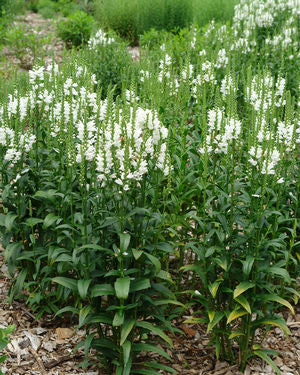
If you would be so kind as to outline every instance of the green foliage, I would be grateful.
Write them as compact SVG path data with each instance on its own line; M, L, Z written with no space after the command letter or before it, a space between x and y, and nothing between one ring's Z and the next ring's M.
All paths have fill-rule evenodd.
M6 34L7 30L11 24L15 15L22 10L24 4L24 0L0 0L0 47L3 42L3 41Z
M16 326L15 325L11 325L6 328L0 328L0 355L1 353L1 351L6 347L9 342L9 335L15 330ZM0 364L4 362L6 358L6 355L1 355L0 356ZM1 370L0 368L0 375L4 375Z
M45 44L49 43L49 38L45 37L41 37L39 34L26 29L21 26L16 26L16 27L9 29L5 36L5 42L13 51L15 55L20 61L20 66L24 69L31 69L33 66L37 58L42 58L45 53Z
M212 20L219 22L225 23L231 20L233 16L234 12L234 5L238 3L238 0L216 0L212 1L208 0L193 0L193 10L194 20L200 27L205 25Z
M283 306L293 312L300 295L295 285L299 272L299 190L299 119L296 59L298 36L298 19L288 3L284 2L270 10L262 0L259 7L245 7L233 21L233 25L212 22L204 27L183 28L175 33L152 30L143 35L139 62L132 62L125 44L112 35L99 30L84 49L74 52L62 69L54 65L47 70L35 68L27 79L4 86L0 109L2 125L0 129L1 193L3 212L0 216L2 239L9 271L19 273L12 285L10 299L23 296L37 314L72 314L88 332L83 345L87 357L90 348L94 348L107 374L154 373L158 370L175 371L155 362L138 363L140 351L152 351L170 359L156 342L172 346L167 330L173 332L172 319L182 315L185 307L175 296L190 295L187 305L197 312L188 322L205 322L218 358L238 364L243 372L249 358L257 355L278 371L272 358L277 353L264 348L264 339L272 326L279 327L287 335L291 333L279 312ZM261 26L262 17L268 25Z
M66 21L64 20L60 21L57 29L59 37L66 43L67 47L71 47L72 46L77 47L87 43L89 39L95 25L94 18L88 15L82 11L76 11L75 13L70 15Z
M57 7L56 3L51 0L40 0L36 3L34 3L31 5L34 11L36 6L37 11L45 18L54 18L54 15L55 17L57 11Z
M99 44L92 52L84 51L85 58L91 70L96 76L98 86L101 90L103 99L106 97L111 87L114 87L114 96L121 94L123 88L130 89L131 78L133 73L136 68L129 52L127 44L121 41L117 41L108 45Z
M105 28L109 28L113 30L121 36L126 38L133 44L137 42L138 36L138 32L136 19L137 15L137 2L130 0L121 0L109 1L95 0L95 9L94 14L97 21L101 26Z
M182 28L189 25L192 20L192 13L191 4L188 0L183 1L175 0L153 0L149 1L139 0L136 1L130 0L103 1L99 0L95 2L95 17L102 27L114 29L121 37L126 37L132 44L137 43L139 36L152 28L159 30L163 29L168 31Z

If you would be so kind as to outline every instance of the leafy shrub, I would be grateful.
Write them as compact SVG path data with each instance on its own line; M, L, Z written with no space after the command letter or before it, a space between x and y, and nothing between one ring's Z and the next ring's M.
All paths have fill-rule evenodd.
M177 29L181 29L192 24L192 11L191 2L186 0L139 0L137 3L137 24L138 34L142 34L143 32L154 28L158 30L165 30L169 31Z
M99 24L103 27L107 29L111 29L115 31L119 36L127 38L133 45L137 41L138 37L137 23L136 22L137 12L136 1L128 0L121 0L109 1L95 0L95 17Z
M129 88L132 74L134 74L135 67L131 56L128 50L128 45L114 36L114 42L108 44L104 40L104 43L99 43L94 46L90 46L89 52L83 52L88 55L85 58L91 70L96 76L97 82L102 91L102 98L106 97L110 86L114 87L114 96L120 95L123 87Z
M12 22L15 14L16 14L22 10L24 4L24 0L0 0L0 43L3 42L7 29L8 29Z
M110 1L105 0L103 1L99 0L95 2L95 16L100 25L115 30L121 37L125 37L132 43L136 43L139 37L139 35L152 28L159 29L172 30L176 28L179 29L188 25L191 21L191 9L190 2L186 0L182 1L176 0L153 0L149 1L139 0L135 1L131 0L121 1L122 0Z
M77 11L82 11L84 10L82 6L79 4L71 0L58 0L57 3L57 11L61 13L64 17L66 17Z
M25 29L21 26L16 26L16 27L9 29L5 37L5 41L8 46L13 50L15 55L20 61L20 66L24 69L31 69L35 62L38 57L41 58L45 54L44 45L49 41L46 37L42 37L36 33Z
M56 3L50 0L39 0L36 7L37 7L37 11L45 18L52 18L56 15L57 9Z
M60 21L58 25L58 34L61 39L65 42L68 47L73 46L77 47L83 44L87 44L95 24L94 18L88 15L82 11L76 11L75 13L70 15L66 21L64 20Z
M192 0L193 13L194 17L193 20L200 26L204 26L212 20L219 22L225 23L232 20L234 13L234 6L237 4L238 0L216 0L212 1L208 0Z

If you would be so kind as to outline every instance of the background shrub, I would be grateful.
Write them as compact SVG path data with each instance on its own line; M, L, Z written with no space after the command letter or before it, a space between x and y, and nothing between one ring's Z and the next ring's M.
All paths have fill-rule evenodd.
M172 31L186 27L195 22L201 27L213 19L217 21L226 21L231 20L237 0L217 0L213 2L206 0L194 0L192 1L184 0L115 0L111 1L107 0L96 0L94 11L95 17L102 27L114 29L120 36L128 38L131 43L136 42L141 34L151 29Z
M193 0L192 5L193 3L193 10L194 20L199 26L203 26L208 23L213 19L216 21L225 22L231 20L234 14L234 6L237 2L237 0L216 0L212 1L208 0Z
M126 86L128 89L130 85L130 77L134 69L134 64L131 56L128 50L127 44L121 41L116 42L108 45L99 44L93 52L89 51L87 56L85 56L85 60L90 64L91 71L96 75L96 79L99 87L101 87L102 93L102 98L106 97L110 86L115 86L114 95L118 95L122 92L122 87ZM86 55L86 52L82 53Z
M137 0L116 0L112 1L102 0L95 0L95 10L94 14L96 19L102 27L110 28L117 32L121 37L125 37L133 43L137 40L138 36L137 21Z
M62 40L66 43L67 47L75 46L76 48L82 44L87 44L95 24L94 18L88 15L83 11L78 11L69 16L67 20L62 20L58 25L58 34Z

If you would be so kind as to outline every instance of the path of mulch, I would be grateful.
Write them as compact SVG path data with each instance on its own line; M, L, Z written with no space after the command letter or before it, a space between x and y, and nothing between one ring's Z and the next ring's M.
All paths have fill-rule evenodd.
M39 14L28 11L23 15L17 17L13 24L14 27L22 27L26 35L34 34L41 40L45 40L45 41L39 51L40 58L45 62L45 65L49 65L52 61L53 57L57 63L62 62L63 54L65 49L63 41L57 36L56 30L57 24L62 18L52 19L45 19ZM25 46L25 53L22 54L22 58L18 57L16 48L5 45L0 52L0 77L6 78L15 73L15 71L24 71L32 69L34 61L31 49ZM134 61L139 61L139 47L129 47L128 49Z
M83 339L85 334L84 330L76 331L75 327L68 321L46 317L36 321L33 314L25 303L15 302L10 306L6 301L10 281L6 266L1 255L0 258L0 316L0 327L5 327L10 324L16 324L16 330L11 336L11 342L4 351L8 355L7 359L2 367L5 374L10 375L84 375L105 375L95 365L87 369L77 367L84 358L82 349L73 354L73 348ZM171 364L153 354L151 358L170 366L177 370L179 375L242 375L235 366L231 366L225 362L216 361L213 347L209 345L209 338L206 334L204 325L187 325L182 322L190 316L184 316L181 321L177 321L176 325L184 331L186 335L178 334L172 338L174 345L173 351L166 349L172 360ZM275 362L281 370L283 375L300 375L300 306L298 306L294 317L287 312L282 313L287 322L292 333L291 337L285 338L280 329L276 328L271 331L265 341L265 347L277 350L279 355ZM275 374L270 366L264 363L259 359L253 359L247 367L244 375L260 375Z
M51 64L54 55L55 62L61 62L64 50L64 43L56 34L56 24L60 19L45 19L39 13L27 12L25 14L16 17L12 27L21 27L26 35L34 34L37 40L43 40L42 45L38 51L38 55L44 60L46 65ZM0 71L2 75L7 76L11 75L16 71L25 71L31 69L33 66L34 60L31 49L24 44L25 51L23 51L21 60L19 57L15 46L5 45L0 52Z

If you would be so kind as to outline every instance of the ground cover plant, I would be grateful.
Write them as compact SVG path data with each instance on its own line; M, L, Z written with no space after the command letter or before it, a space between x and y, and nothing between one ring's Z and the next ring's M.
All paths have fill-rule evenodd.
M99 30L81 51L75 52L61 65L36 66L23 81L2 97L0 107L1 199L3 206L0 222L2 241L9 270L16 280L11 286L10 299L23 297L37 314L72 315L87 332L84 346L87 365L90 347L96 349L100 363L108 374L156 374L160 371L175 372L171 367L144 358L143 352L154 351L169 360L169 355L157 343L172 348L171 334L179 330L171 323L191 307L197 312L186 323L205 322L218 358L237 364L243 372L247 363L255 355L270 364L276 373L280 373L274 361L275 352L265 346L264 340L272 326L279 327L287 336L291 332L279 313L282 305L293 313L299 297L295 281L299 276L299 149L300 137L299 114L299 69L297 65L300 8L296 0L277 1L241 0L235 7L232 25L213 22L203 27L184 28L179 34L150 32L144 38L139 62L132 62L127 53L127 46L112 34Z
M9 335L14 331L15 327L16 326L11 325L6 328L0 328L0 352L6 347L9 342ZM1 355L0 358L0 364L4 362L6 358L6 355ZM4 375L1 370L0 368L0 375Z

